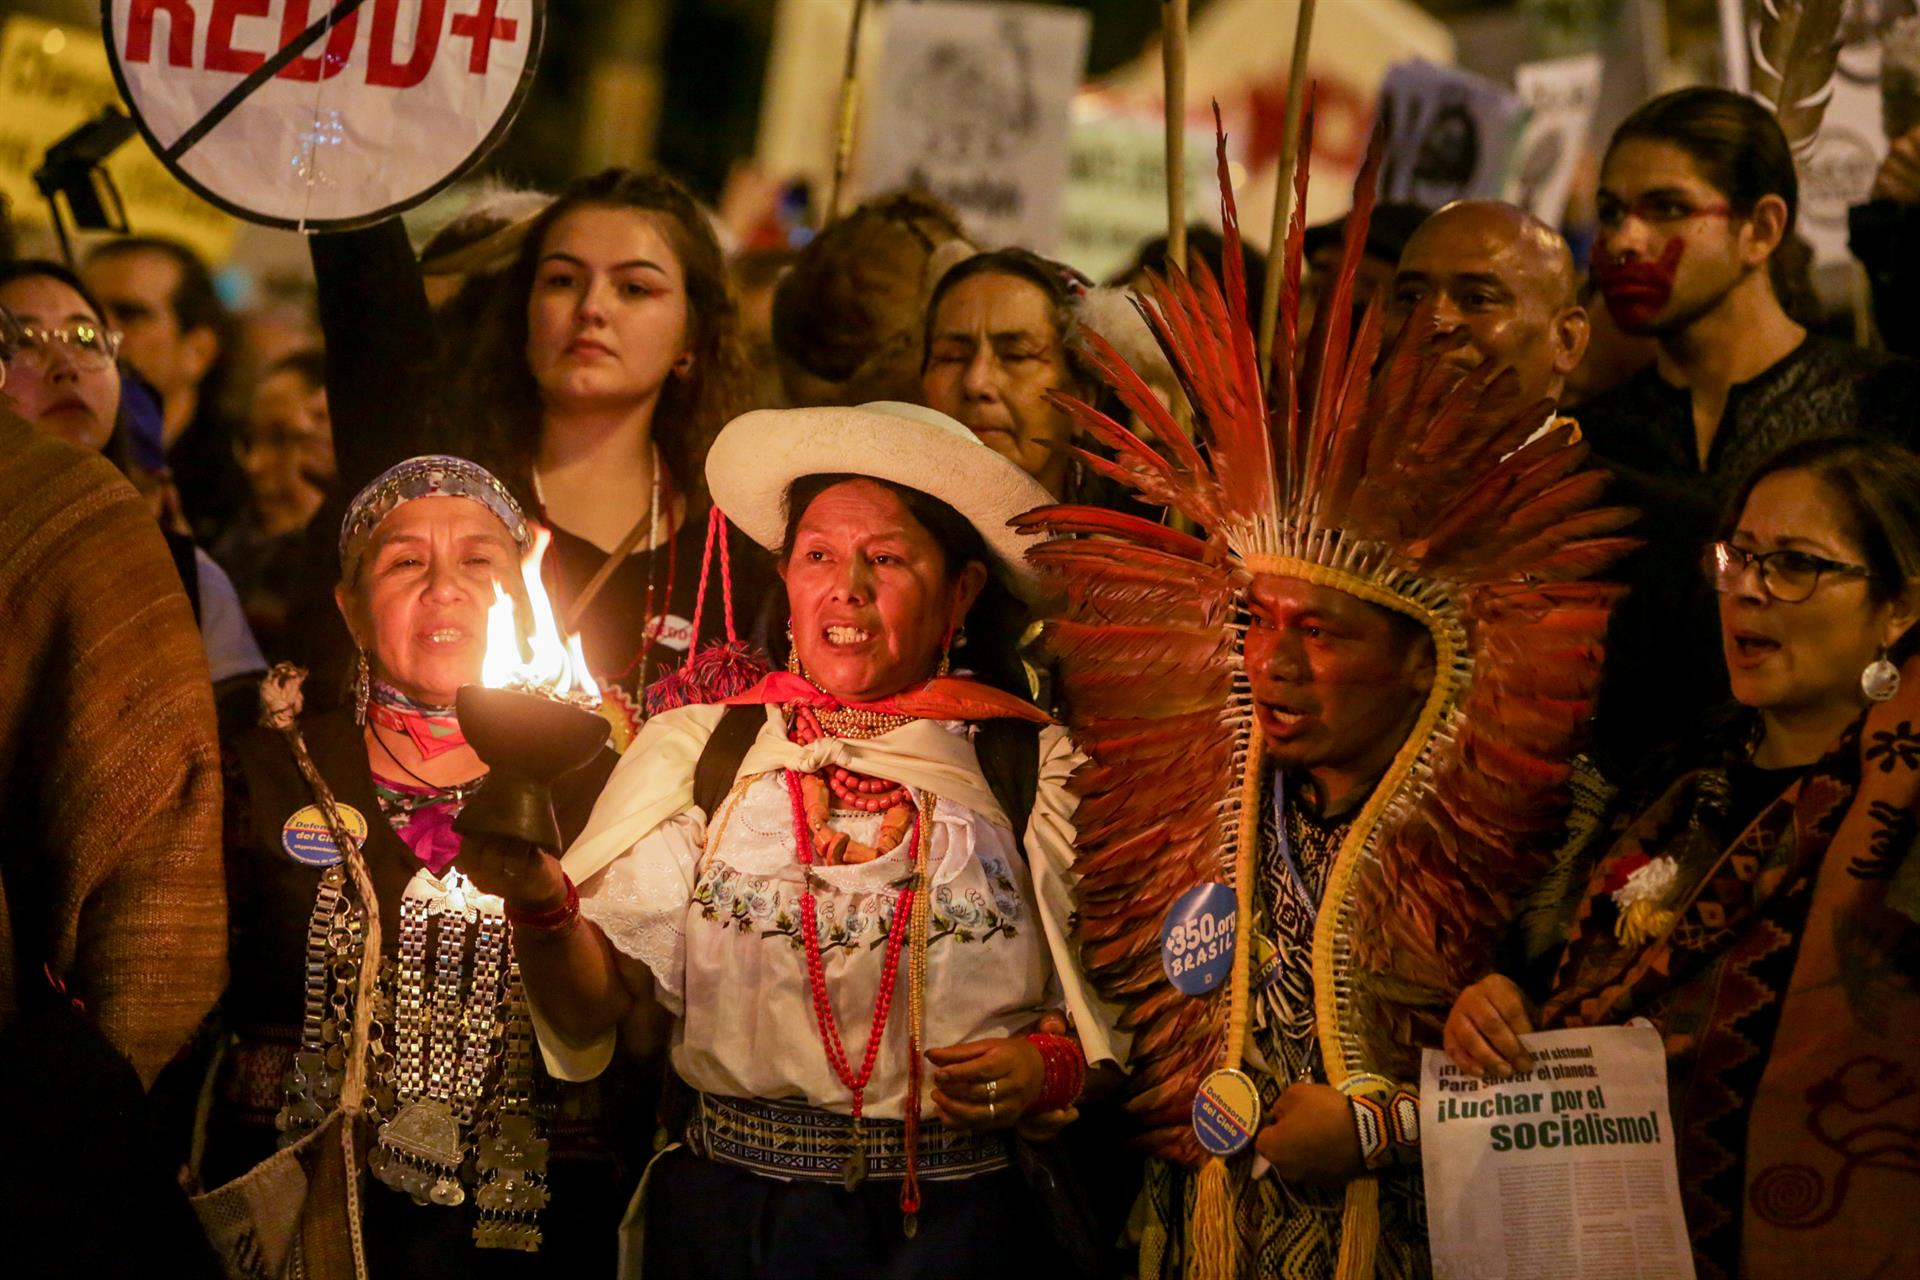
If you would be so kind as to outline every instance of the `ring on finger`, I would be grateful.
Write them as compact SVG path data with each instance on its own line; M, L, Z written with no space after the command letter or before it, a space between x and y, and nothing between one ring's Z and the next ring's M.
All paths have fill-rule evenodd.
M996 1115L996 1103L990 1096L988 1103L989 1121L995 1120Z
M990 1105L997 1097L998 1083L998 1079L996 1078L986 1082L986 1089L988 1098Z

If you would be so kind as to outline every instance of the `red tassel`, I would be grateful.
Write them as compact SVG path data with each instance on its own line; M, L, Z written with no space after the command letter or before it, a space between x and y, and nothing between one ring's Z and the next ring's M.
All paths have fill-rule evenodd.
M728 641L694 649L679 668L661 675L645 690L648 717L683 706L716 703L751 690L771 669L766 656L738 636L735 628L726 519L718 507L710 509L706 543L691 633L697 646L713 560L717 549L723 594L724 623Z
M659 677L646 691L647 712L650 718L681 706L716 703L748 691L769 673L770 666L764 655L744 641L711 644L694 652L680 667Z

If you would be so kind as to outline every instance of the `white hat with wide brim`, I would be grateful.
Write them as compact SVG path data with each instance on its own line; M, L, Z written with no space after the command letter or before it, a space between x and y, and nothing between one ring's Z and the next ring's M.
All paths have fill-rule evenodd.
M1039 577L1025 560L1025 549L1039 539L1018 534L1009 525L1016 516L1055 501L1047 490L1013 463L988 447L960 422L927 407L886 400L853 407L822 407L753 411L736 418L723 429L708 454L706 471L710 493L727 518L758 544L777 554L786 529L786 496L794 481L810 475L843 474L870 477L918 490L947 503L976 528L996 561L1003 583L1029 602L1043 594Z

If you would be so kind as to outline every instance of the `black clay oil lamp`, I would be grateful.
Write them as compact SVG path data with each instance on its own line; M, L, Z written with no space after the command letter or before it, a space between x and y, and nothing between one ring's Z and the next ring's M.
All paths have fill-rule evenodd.
M453 823L460 834L506 837L558 853L560 838L550 792L554 780L590 761L607 740L610 726L597 712L601 697L587 669L577 634L563 638L538 570L551 535L542 528L522 569L533 629L523 642L513 599L501 591L490 610L482 683L458 689L455 707L463 734L490 771Z

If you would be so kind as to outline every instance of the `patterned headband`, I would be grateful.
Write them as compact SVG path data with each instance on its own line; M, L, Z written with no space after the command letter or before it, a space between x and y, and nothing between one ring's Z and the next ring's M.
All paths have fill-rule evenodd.
M426 455L399 463L368 484L353 500L343 521L339 543L343 582L352 582L356 577L360 559L379 524L397 508L415 499L439 496L463 497L482 504L503 523L523 552L531 545L532 535L520 506L498 478L476 463L451 455Z

